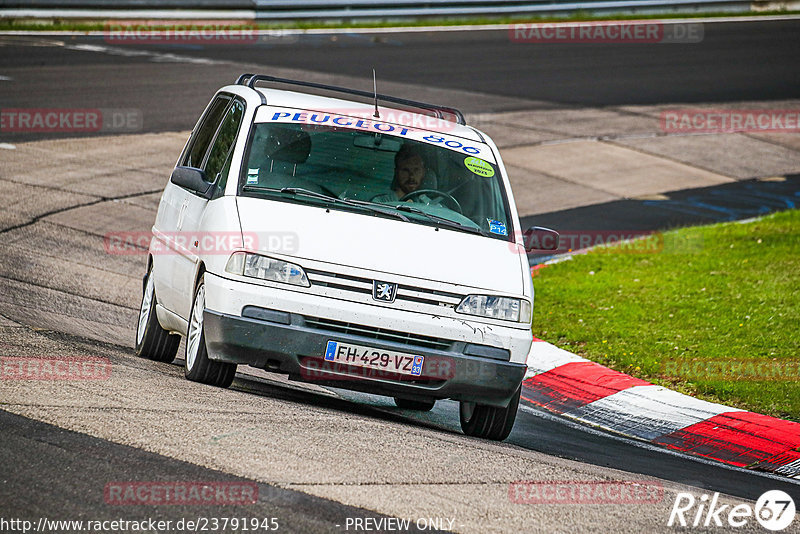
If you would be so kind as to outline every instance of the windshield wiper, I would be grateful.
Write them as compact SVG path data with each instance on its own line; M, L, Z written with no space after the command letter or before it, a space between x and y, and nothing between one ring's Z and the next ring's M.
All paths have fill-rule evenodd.
M395 218L399 218L405 222L409 222L409 219L402 214L388 209L382 209L371 203L363 202L340 198L322 193L320 193L303 188L291 187L285 187L278 189L244 185L243 190L250 190L277 192L295 195L301 195L350 206L361 208L365 208L373 212Z
M438 224L457 230L484 236L488 236L488 234L482 229L464 225L455 221L430 214L416 207L405 204L401 204L394 206L396 210L409 212L421 215Z
M402 214L387 208L386 205L373 202L351 199L344 199L344 201L352 204L368 208L379 213L384 213L388 215L392 215L402 219L405 222L411 222L408 218Z
M303 188L285 187L279 190L284 193L301 194L318 198L329 200L347 205L367 208L372 212L381 214L392 217L399 218L405 222L409 222L409 219L403 215L394 211L385 209L379 205L369 202L365 202L349 199L344 199L311 191Z

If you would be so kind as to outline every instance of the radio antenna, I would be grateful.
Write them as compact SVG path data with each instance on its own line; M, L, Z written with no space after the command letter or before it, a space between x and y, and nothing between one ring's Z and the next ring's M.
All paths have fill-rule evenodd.
M372 70L373 76L373 82L374 102L375 110L374 114L374 118L380 118L378 107L378 97L377 93L376 74L374 67Z

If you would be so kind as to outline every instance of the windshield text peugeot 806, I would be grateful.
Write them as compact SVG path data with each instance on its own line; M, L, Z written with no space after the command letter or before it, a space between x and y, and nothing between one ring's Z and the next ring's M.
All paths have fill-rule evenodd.
M291 379L391 396L400 408L430 410L438 398L460 400L461 425L466 434L504 440L513 425L530 346L533 291L525 249L508 178L495 145L483 134L465 125L459 111L378 95L378 100L399 105L394 108L255 86L263 80L305 87L307 83L244 74L235 85L224 87L215 95L197 124L162 195L153 231L136 338L136 353L158 361L173 361L181 336L186 336L185 373L188 379L225 387L231 385L237 366L243 364L289 375ZM346 95L363 94L349 89L325 87ZM554 231L534 229L538 236L554 237Z

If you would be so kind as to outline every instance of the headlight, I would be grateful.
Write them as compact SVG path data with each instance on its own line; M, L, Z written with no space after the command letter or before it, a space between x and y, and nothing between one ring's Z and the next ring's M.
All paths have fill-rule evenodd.
M269 257L242 252L235 252L228 260L225 271L233 274L306 287L310 287L310 283L303 269L298 265Z
M530 300L486 295L469 295L463 299L456 309L456 312L461 313L504 320L526 323L531 323L531 305Z

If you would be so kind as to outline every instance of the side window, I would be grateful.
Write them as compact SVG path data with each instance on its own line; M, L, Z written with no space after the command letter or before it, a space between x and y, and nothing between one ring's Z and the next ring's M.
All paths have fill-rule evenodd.
M227 172L222 172L224 167L229 168L229 161L232 155L233 149L244 111L244 106L239 100L234 100L233 104L227 109L212 147L210 151L204 167L207 179L212 182L217 180L218 174L222 177L218 186L224 188L225 184L221 181L227 181Z
M200 168L207 150L224 114L226 108L230 102L230 97L220 96L215 99L205 116L194 136L182 163L182 165L191 167Z

